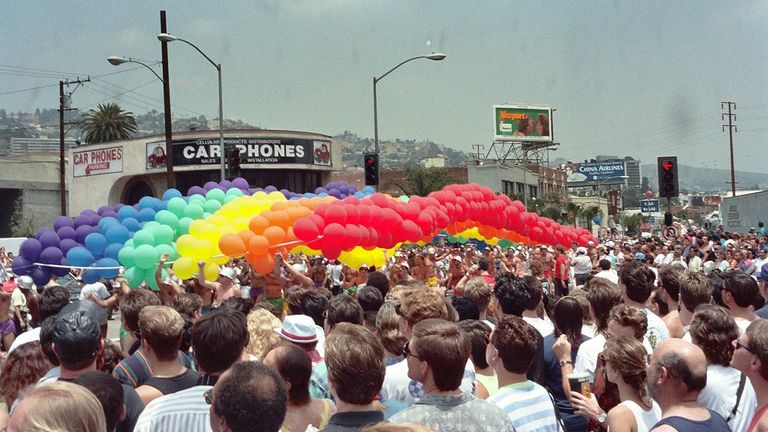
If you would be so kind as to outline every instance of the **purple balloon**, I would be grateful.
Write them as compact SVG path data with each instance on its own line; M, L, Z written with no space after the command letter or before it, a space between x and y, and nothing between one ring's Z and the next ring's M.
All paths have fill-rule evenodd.
M54 219L53 226L53 227L57 232L60 228L65 227L70 227L74 228L74 223L72 219L66 216L59 216Z
M332 189L330 190L329 190L328 194L337 198L341 198L342 194L338 189Z
M188 191L188 196L196 195L197 194L202 195L204 196L206 194L207 190L199 186L192 186Z
M246 188L242 188L241 191L244 195L251 195L252 193L250 189Z
M104 212L112 210L110 206L101 206L97 211L98 215L103 216L104 216Z
M248 181L241 177L239 177L232 180L232 185L235 187L242 189L248 189L249 185Z
M270 193L277 190L277 188L276 187L272 185L269 185L264 188L264 190L265 192Z
M28 275L32 268L32 262L22 256L17 256L19 257L14 258L12 265L12 270L15 275L18 276Z
M94 210L88 209L81 211L80 215L86 215L90 216L96 214L97 214Z
M54 232L48 231L41 234L39 238L41 244L43 249L50 247L59 247L60 237Z
M117 212L113 210L106 210L103 215L102 213L102 218L106 217L110 217L117 218Z
M233 187L233 183L228 180L225 180L220 183L221 187L225 188L225 190L229 190L228 189Z
M36 233L34 237L38 239L40 238L40 236L47 232L54 232L54 230L52 228L48 227L40 227L36 232Z
M40 262L47 264L59 264L64 256L61 250L57 247L47 247L41 252L40 257Z
M74 223L75 228L78 228L82 226L89 225L91 224L91 220L90 215L86 214L81 214L75 218Z
M72 248L78 246L82 246L73 239L65 238L60 241L60 243L59 247L62 253L65 254Z
M91 225L80 225L76 230L76 238L75 238L78 243L84 244L85 240L85 237L96 230L95 228L90 226Z
M31 262L35 262L39 257L43 249L43 247L40 241L34 238L29 238L23 242L20 246L19 252L21 256L25 258Z
M116 212L120 210L121 208L125 206L125 204L121 203L117 203L113 208L114 211Z
M47 284L50 280L51 276L51 272L48 268L44 267L35 267L29 274L33 280L36 285L41 287Z
M95 214L90 216L90 224L93 225L97 225L100 220L101 220L101 216L97 214Z
M206 191L211 190L217 187L218 187L218 183L211 181L204 183L203 187Z
M69 272L69 268L67 267L48 267L52 274L58 277L60 277L64 276ZM59 264L62 265L66 266L67 264L66 259L62 258Z
M57 230L58 237L62 240L66 239L70 239L74 240L76 237L76 233L75 229L69 226L65 226Z

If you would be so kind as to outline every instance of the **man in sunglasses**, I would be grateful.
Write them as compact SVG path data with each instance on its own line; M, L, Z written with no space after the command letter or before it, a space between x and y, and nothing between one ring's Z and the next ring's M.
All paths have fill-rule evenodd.
M766 401L768 397L768 320L756 320L747 328L746 332L733 341L734 350L730 365L742 372L750 379L756 394L758 408L747 431L768 430L768 405Z

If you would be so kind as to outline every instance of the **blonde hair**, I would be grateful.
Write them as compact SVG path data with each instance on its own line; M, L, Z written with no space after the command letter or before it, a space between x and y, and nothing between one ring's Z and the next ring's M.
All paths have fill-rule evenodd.
M400 332L399 327L399 317L396 311L394 301L386 301L377 312L375 325L377 334L384 347L388 352L398 356L402 355L402 349L405 342L405 339Z
M181 344L181 339L184 326L184 321L180 314L172 308L167 306L145 306L139 314L139 324L142 339L147 342L160 360L172 360L176 358Z
M281 327L281 322L272 313L265 309L258 308L249 313L247 317L247 329L250 336L250 339L245 351L261 361L271 349L280 343L280 337L272 330Z
M382 422L366 427L362 432L433 432L433 430L419 424L411 423L398 423Z
M79 385L63 381L57 381L51 383L35 385L22 393L21 404L28 404L20 429L26 432L85 432L106 431L106 421L102 406L96 396L85 388Z

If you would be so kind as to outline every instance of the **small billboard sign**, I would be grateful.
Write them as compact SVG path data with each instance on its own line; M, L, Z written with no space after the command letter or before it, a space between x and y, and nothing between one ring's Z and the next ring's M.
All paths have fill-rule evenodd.
M551 132L551 115L552 111L550 107L515 105L494 105L494 139L500 141L545 142L552 142L553 138Z
M641 213L656 213L660 212L660 203L658 199L649 199L645 200L640 200L640 207Z

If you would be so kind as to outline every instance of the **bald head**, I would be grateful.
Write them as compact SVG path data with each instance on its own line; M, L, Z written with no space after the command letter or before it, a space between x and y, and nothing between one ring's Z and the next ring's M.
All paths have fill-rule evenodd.
M706 369L707 361L704 352L698 347L681 339L667 339L658 344L651 358L650 369L663 369L667 372L657 371L652 372L655 382L657 378L665 378L664 381L670 390L674 389L681 394L700 392L706 385ZM656 381L653 385L659 384Z

